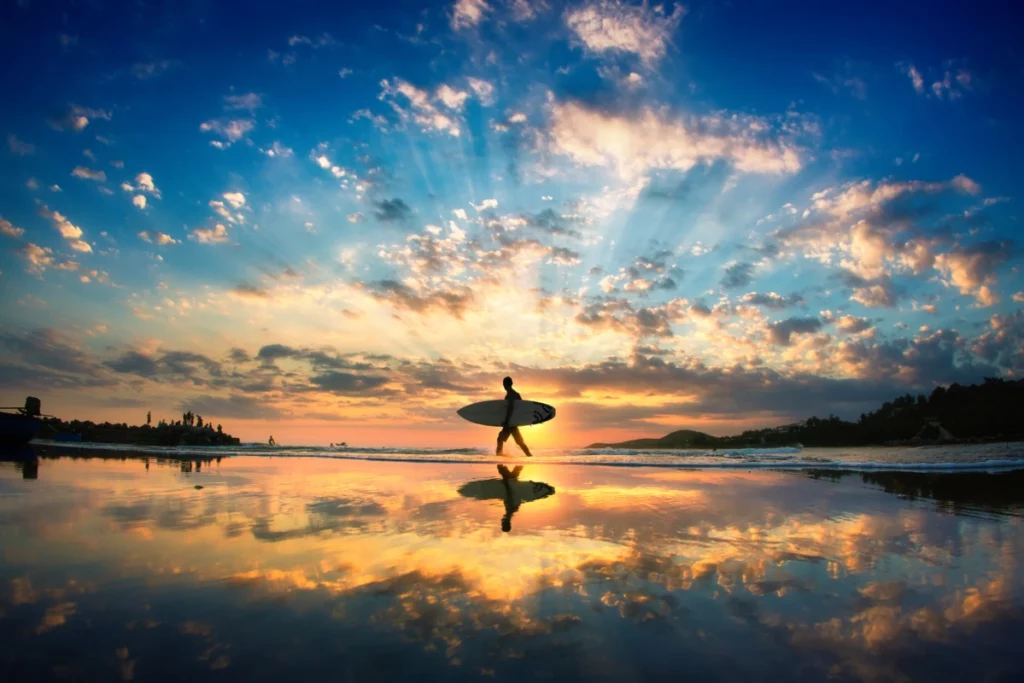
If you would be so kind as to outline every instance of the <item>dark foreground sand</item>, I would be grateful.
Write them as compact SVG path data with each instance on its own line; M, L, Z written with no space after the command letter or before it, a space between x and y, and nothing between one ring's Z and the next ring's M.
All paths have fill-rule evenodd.
M459 465L236 457L217 461L43 457L35 468L0 462L0 669L4 680L382 680L386 679L641 680L1009 680L1024 675L1018 644L1024 640L1024 473L932 474L674 470L528 464L507 487L493 464Z

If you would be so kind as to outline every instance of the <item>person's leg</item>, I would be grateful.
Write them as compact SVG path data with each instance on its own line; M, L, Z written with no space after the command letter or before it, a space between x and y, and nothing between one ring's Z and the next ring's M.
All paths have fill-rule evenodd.
M512 432L508 429L502 429L498 435L497 440L496 455L502 455L503 446L509 437Z
M514 427L512 430L512 435L514 439L517 444L521 449L528 457L533 457L528 447L524 441L518 427Z

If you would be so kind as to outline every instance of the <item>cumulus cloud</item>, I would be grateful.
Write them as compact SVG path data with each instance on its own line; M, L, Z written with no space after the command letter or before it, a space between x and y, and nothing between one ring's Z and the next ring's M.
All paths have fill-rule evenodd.
M248 119L240 119L220 118L203 122L200 126L200 132L211 133L219 136L221 140L212 141L210 145L223 149L242 139L246 139L249 134L255 127L255 121Z
M996 283L996 270L1007 262L1012 251L1012 245L1005 242L986 242L970 246L956 248L946 253L938 255L935 260L937 269L948 279L948 283L959 290L961 294L974 296L979 306L987 307L999 302L999 298L990 287Z
M106 181L106 175L104 171L91 169L86 167L78 166L73 169L71 175L75 177L101 183Z
M48 247L41 247L32 243L28 243L17 250L18 254L25 258L28 263L26 269L29 273L39 274L46 270L47 267L53 266L54 262L53 250Z
M437 89L434 97L441 102L446 107L452 110L461 111L469 97L469 92L457 90L446 84L444 84Z
M224 109L229 111L234 110L247 110L251 112L256 109L263 108L262 95L250 92L245 94L238 94L228 95L224 97L225 104Z
M811 334L817 332L822 328L823 324L819 318L811 317L793 317L768 325L769 336L772 342L777 345L786 346L790 345L793 334Z
M866 331L872 327L871 321L866 318L861 318L849 315L845 315L836 320L836 329L850 334L854 334Z
M431 101L429 94L425 91L400 78L395 78L390 81L386 79L381 81L382 92L379 97L383 100L387 100L398 115L404 120L410 120L419 125L422 130L444 132L457 137L461 133L458 120L440 111Z
M269 157L274 158L287 158L293 156L293 150L290 148L275 140L269 148L260 148L259 151Z
M763 119L741 115L680 118L670 118L663 112L645 108L630 116L607 113L574 103L556 103L553 107L547 138L550 151L569 157L580 165L611 167L624 179L636 179L656 169L687 171L698 163L723 159L739 170L752 173L794 173L803 166L796 145L771 134L771 126Z
M486 80L470 77L468 83L482 105L489 106L495 102L495 89L494 85Z
M142 230L138 234L139 238L148 243L155 244L159 246L165 246L181 243L169 235L155 230L151 231Z
M565 25L574 33L577 40L588 52L599 54L608 52L634 54L647 66L654 66L665 54L685 12L684 6L677 4L672 14L666 14L662 4L651 8L646 1L639 6L616 0L595 0L565 13Z
M228 233L226 227L222 224L218 223L212 228L197 228L192 231L190 238L202 244L220 244L227 243L229 239Z
M483 0L457 0L453 7L450 22L452 29L457 30L475 27L482 22L486 14L491 11L491 7Z
M50 125L57 130L79 132L89 125L90 122L97 119L104 120L111 120L111 114L108 110L89 108L73 104L69 106L63 115L49 120Z
M923 77L918 69L913 64L907 63L900 63L896 66L909 78L914 89L919 94L924 94L925 90L924 81Z
M743 304L761 306L768 309L775 310L781 310L786 308L807 304L804 297L795 293L788 296L782 296L774 292L770 292L766 294L751 292L740 297L739 301Z
M376 210L374 214L379 221L387 223L392 222L400 222L408 220L412 215L412 211L408 205L400 198L394 198L389 200L387 199L375 202Z
M132 203L141 210L145 210L147 203L147 198L143 195L135 195L132 199Z
M40 214L45 218L49 220L60 233L62 237L68 241L69 246L76 251L88 253L93 251L88 243L81 239L83 233L82 229L75 225L58 211L50 211L46 205L42 205L40 209Z
M222 195L225 201L227 201L233 208L238 209L246 205L246 199L244 193L235 191L237 192L227 192Z
M0 234L12 238L21 238L24 234L24 229L19 227L14 226L11 222L1 217L0 218Z
M725 288L733 288L744 287L750 284L753 280L754 264L746 262L738 262L727 265L724 269L725 273L720 282L721 286Z

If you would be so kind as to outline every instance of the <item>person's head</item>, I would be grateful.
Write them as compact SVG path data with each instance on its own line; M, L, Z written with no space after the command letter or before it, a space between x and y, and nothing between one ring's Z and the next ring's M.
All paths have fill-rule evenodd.
M507 376L503 379L503 386L507 389L511 388L513 385L513 381L511 377Z

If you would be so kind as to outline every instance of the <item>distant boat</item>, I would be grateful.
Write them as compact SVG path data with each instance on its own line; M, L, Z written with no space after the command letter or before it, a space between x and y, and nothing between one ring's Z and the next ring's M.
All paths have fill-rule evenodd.
M42 423L37 419L27 415L7 413L0 413L0 446L7 448L22 446L28 443L37 435Z

